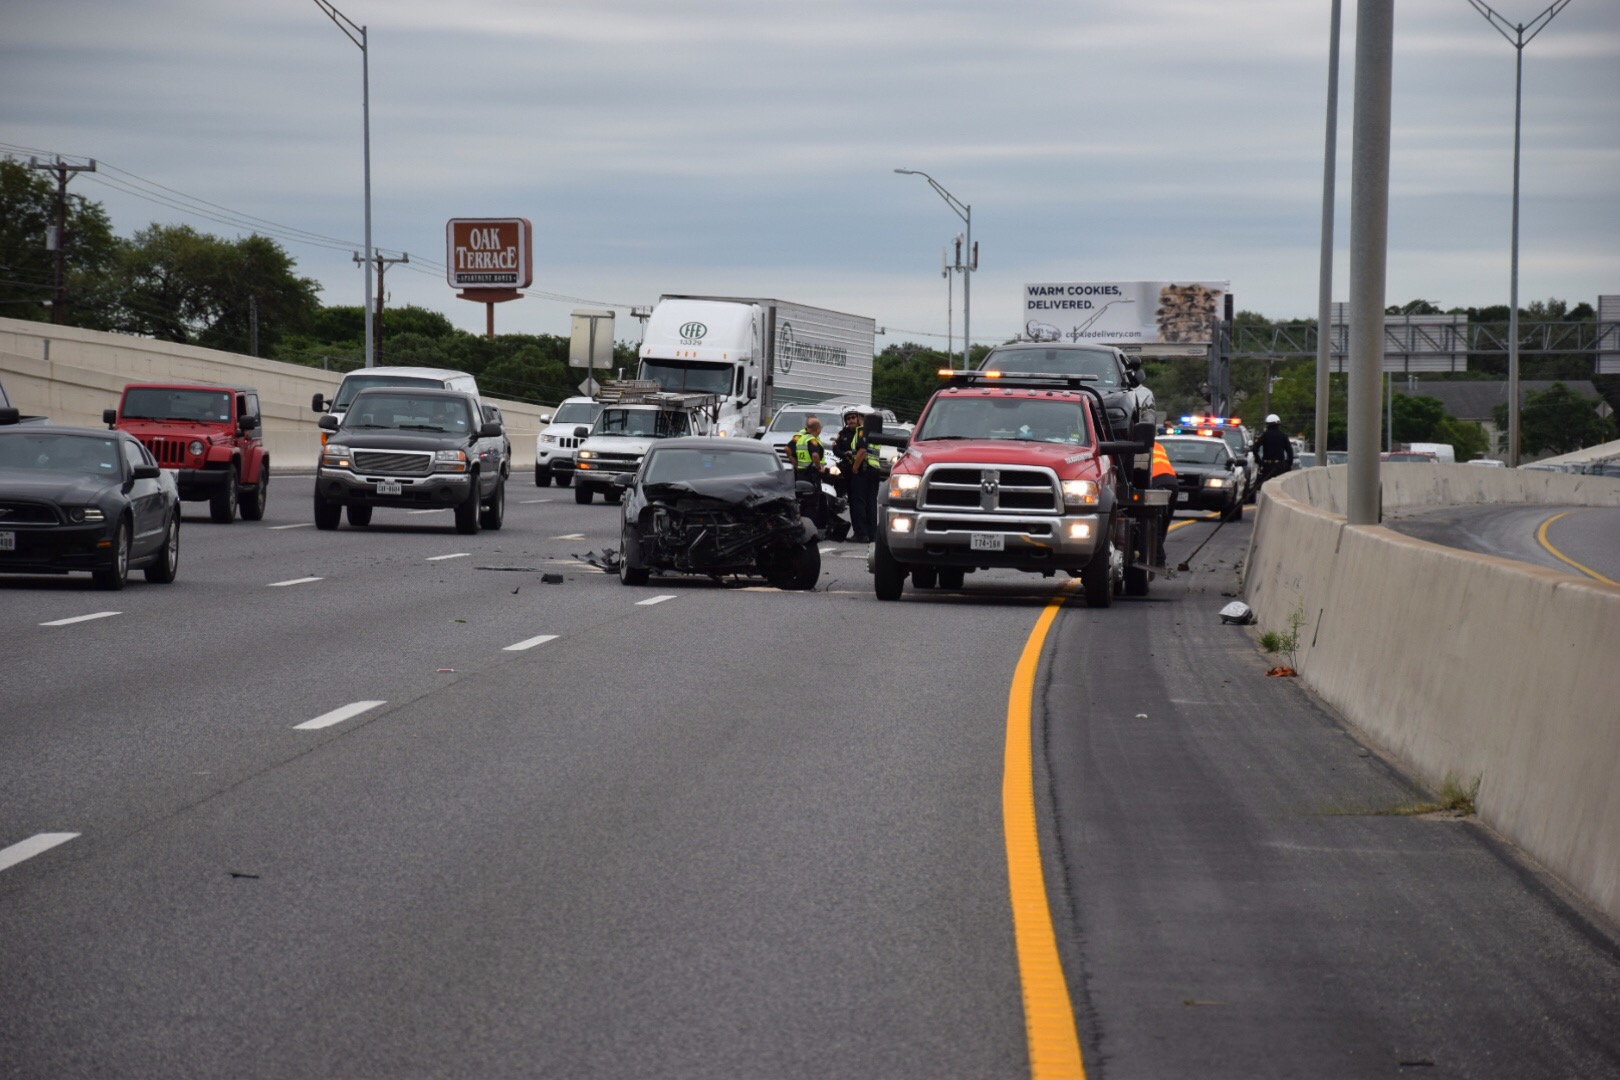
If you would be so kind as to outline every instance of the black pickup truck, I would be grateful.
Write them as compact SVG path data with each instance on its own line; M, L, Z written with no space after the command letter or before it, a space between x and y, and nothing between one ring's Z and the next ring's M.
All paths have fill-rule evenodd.
M505 497L500 452L505 432L500 424L486 419L475 396L459 391L410 387L378 387L357 393L341 422L329 413L318 422L328 435L317 469L314 497L315 525L322 530L336 529L345 507L351 526L368 526L376 506L418 509L445 507L454 508L456 529L463 534L476 534L481 528L500 529L504 516Z

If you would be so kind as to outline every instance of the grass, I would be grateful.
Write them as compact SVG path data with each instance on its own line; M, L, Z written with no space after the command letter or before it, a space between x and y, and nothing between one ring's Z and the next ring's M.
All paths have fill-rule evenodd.
M1360 809L1340 809L1326 811L1331 816L1421 816L1433 814L1447 814L1454 817L1467 817L1476 815L1476 802L1483 775L1477 775L1465 785L1455 774L1447 773L1435 800L1416 800L1387 807L1376 807Z
M1296 607L1288 617L1288 631L1268 630L1262 633L1259 639L1259 643L1263 650L1269 654L1283 653L1287 655L1289 668L1297 668L1297 654L1300 642L1300 631L1305 621L1305 615L1302 607Z

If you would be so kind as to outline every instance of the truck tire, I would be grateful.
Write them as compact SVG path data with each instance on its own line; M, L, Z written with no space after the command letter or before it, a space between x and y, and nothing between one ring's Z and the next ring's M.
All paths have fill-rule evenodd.
M623 492L622 489L615 487L609 487L603 491L603 496L604 502L610 505L621 505Z
M912 586L917 589L935 589L939 583L939 573L934 567L914 567L910 572Z
M493 493L486 508L480 513L480 523L482 528L490 530L500 530L504 520L505 496L504 492L505 484L504 478L499 478L497 482Z
M314 522L317 529L324 531L336 530L339 526L343 509L342 504L330 502L316 495L314 499Z
M939 568L937 575L938 587L943 590L958 591L963 588L965 579L965 572L962 568L954 567Z
M1113 547L1112 540L1108 540L1081 572L1081 577L1087 606L1093 608L1105 608L1111 606L1113 598L1113 579L1111 567Z
M561 472L552 474L552 478L558 488L567 488L571 486L573 478L571 473Z
M543 467L537 464L534 473L536 487L547 487L551 485L552 481L552 473L548 467Z
M574 489L574 498L576 503L582 505L589 505L592 501L593 493L591 489L582 483Z
M875 596L881 601L898 601L904 593L905 571L893 557L889 549L880 514L879 533L874 542L873 567L873 579Z
M349 504L346 509L346 515L350 525L356 527L365 527L370 525L373 515L373 507L355 504Z
M235 467L231 466L224 470L227 478L225 486L210 497L210 515L213 522L225 525L234 521L238 510L238 475Z
M266 458L260 466L258 483L253 491L241 494L238 501L239 511L243 520L256 521L262 520L267 506L268 490L270 479L270 462Z
M476 535L480 530L479 476L475 473L472 478L471 490L464 502L456 506L454 511L456 532L465 535Z

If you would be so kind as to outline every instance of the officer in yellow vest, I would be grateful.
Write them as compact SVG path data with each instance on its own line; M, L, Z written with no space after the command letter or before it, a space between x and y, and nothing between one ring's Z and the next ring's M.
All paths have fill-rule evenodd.
M812 494L801 498L801 503L818 528L826 528L824 504L821 493L822 476L825 470L824 462L825 450L819 439L822 426L818 418L811 415L806 418L804 426L792 436L788 444L790 460L793 466L795 481L808 481L813 487Z
M844 413L845 427L840 431L835 446L845 478L851 517L853 540L857 543L871 543L875 535L876 499L881 477L881 464L877 447L870 444L866 436L859 411L851 408Z

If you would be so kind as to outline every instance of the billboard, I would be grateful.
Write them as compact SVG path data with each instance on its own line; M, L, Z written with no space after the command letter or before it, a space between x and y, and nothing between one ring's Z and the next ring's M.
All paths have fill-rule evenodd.
M532 245L532 226L527 218L463 218L447 222L447 279L451 287L459 289L521 289L531 285L533 276Z
M1456 372L1468 370L1468 328L1466 314L1443 314L1439 315L1385 315L1384 323L1382 371L1396 373L1433 372ZM1330 308L1330 370L1339 374L1347 370L1349 333L1349 303L1333 302Z
M1597 344L1598 348L1597 375L1620 375L1620 295L1599 295L1597 309Z
M1026 284L1024 291L1023 336L1034 341L1094 342L1115 345L1208 344L1213 338L1216 323L1223 315L1225 297L1230 292L1230 282L1188 281L1134 281L1126 282L1083 282Z

